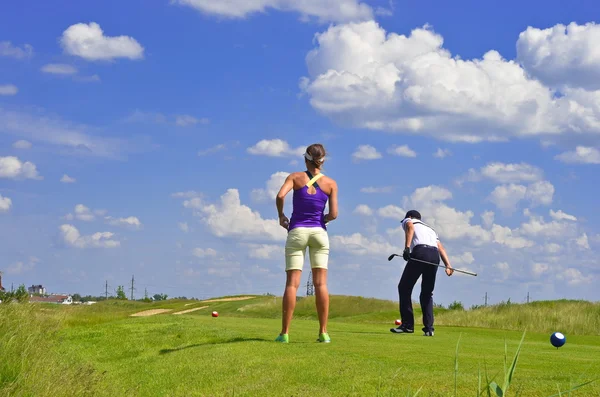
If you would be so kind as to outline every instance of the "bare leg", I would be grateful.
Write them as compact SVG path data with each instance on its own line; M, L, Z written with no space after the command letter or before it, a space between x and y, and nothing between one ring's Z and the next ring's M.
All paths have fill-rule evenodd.
M320 327L319 333L327 333L327 326L329 307L329 297L327 285L327 269L319 268L313 268L312 271L314 288L315 286L316 304Z
M302 272L299 270L291 270L287 272L287 277L285 290L283 298L282 306L282 328L281 335L289 333L289 328L293 315L296 303L297 290L299 286Z

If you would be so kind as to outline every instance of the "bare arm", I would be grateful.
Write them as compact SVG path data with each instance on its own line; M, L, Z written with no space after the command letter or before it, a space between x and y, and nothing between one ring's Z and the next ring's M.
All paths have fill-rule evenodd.
M405 234L405 248L406 248L410 247L414 234L414 225L409 221L408 221L404 224L406 225Z
M453 272L451 264L444 247L441 242L441 241L438 240L438 249L440 253L440 255L447 269L446 268L446 273L447 273L449 277Z
M336 219L338 215L338 189L337 185L334 180L332 185L332 189L329 198L329 212L325 217L325 222L328 222Z
M276 206L280 223L281 226L287 229L287 225L290 220L285 217L284 210L284 201L285 197L293 187L293 178L291 173L286 179L277 194L276 199Z

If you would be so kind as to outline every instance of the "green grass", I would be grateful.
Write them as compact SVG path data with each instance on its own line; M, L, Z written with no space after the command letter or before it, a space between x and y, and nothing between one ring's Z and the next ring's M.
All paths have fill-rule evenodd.
M109 301L90 306L73 307L53 305L0 305L0 356L7 359L0 362L0 395L31 396L43 395L146 396L363 396L412 395L419 390L418 396L474 396L493 380L511 396L549 396L595 378L600 374L600 338L596 335L579 335L567 333L567 344L558 350L549 344L549 332L538 332L539 328L554 326L537 323L537 317L517 330L486 329L483 321L491 308L456 313L442 310L436 313L436 321L452 314L482 316L476 327L437 325L434 338L426 338L417 333L410 335L394 335L388 331L397 315L397 303L364 298L335 296L331 298L330 345L316 343L318 324L315 320L314 300L310 298L299 300L288 344L273 343L280 328L281 298L259 296L245 301L203 303L199 302L171 301L151 303ZM164 314L147 317L128 317L132 313L153 308L168 308L178 311L205 305L211 307L183 315ZM575 396L600 396L600 382L593 382L574 392ZM560 305L579 305L579 311L591 310L585 302L547 302L538 306L560 311ZM519 346L520 352L509 383L504 381ZM218 310L221 317L211 318L211 310ZM581 319L578 313L572 313L572 318ZM514 305L509 310L524 310ZM565 317L565 323L576 323Z

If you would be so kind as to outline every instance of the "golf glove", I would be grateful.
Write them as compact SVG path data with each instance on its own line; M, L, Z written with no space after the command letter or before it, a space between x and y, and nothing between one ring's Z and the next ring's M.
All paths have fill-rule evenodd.
M409 261L410 257L410 250L407 246L404 250L403 254L403 258L405 261Z

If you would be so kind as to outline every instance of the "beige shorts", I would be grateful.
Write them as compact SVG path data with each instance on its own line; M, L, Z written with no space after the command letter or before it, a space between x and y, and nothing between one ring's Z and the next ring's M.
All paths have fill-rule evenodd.
M291 270L302 270L304 265L306 249L308 246L311 268L322 268L327 269L328 265L329 247L329 241L327 231L320 227L297 227L288 232L285 249L286 265L286 271Z

